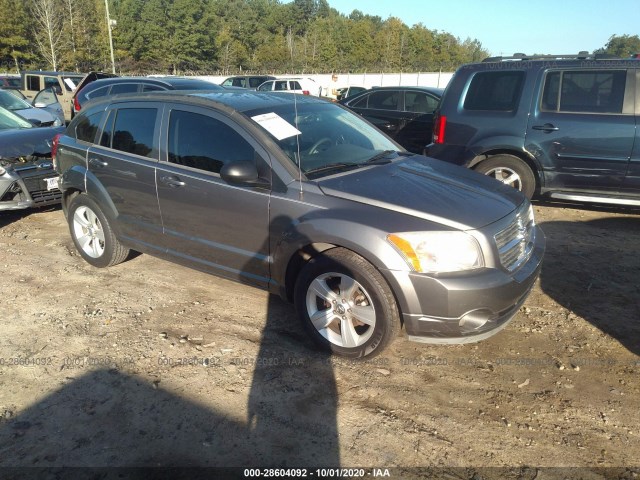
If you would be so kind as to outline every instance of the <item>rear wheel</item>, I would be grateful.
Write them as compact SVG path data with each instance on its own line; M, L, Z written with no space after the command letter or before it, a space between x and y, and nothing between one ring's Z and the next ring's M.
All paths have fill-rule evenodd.
M536 179L534 174L529 165L522 160L514 156L508 155L496 155L489 158L476 166L475 170L493 178L522 192L527 198L531 199L536 190Z
M70 231L76 248L85 261L96 267L106 267L118 264L125 260L131 251L119 243L107 219L97 203L85 194L80 194L73 198L69 205L68 220Z
M309 334L321 348L342 356L353 358L373 357L381 352L397 335L400 327L399 312L392 292L382 275L367 261L351 251L341 248L334 248L309 261L303 269L296 284L294 296L297 312Z

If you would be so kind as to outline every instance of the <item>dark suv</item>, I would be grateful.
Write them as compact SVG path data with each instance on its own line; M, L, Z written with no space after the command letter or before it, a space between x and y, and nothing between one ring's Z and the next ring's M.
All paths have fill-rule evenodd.
M341 106L311 96L243 91L222 93L162 93L119 96L90 103L73 121L57 142L56 161L65 212L73 240L81 256L93 266L104 267L124 261L131 248L268 290L294 302L299 316L312 337L322 346L342 355L358 357L375 355L394 338L402 322L411 339L435 343L462 343L486 338L503 328L523 304L539 273L545 238L535 223L530 202L520 193L472 171L409 153L364 120Z
M571 58L552 56L534 58L522 56L490 58L481 63L462 66L455 74L447 88L436 113L433 141L424 151L429 156L471 168L495 178L520 190L530 198L536 193L553 199L616 204L640 205L640 130L636 127L640 110L640 64L637 60L601 58L583 53Z
M223 87L208 81L192 77L119 77L99 78L89 79L81 84L76 91L72 100L72 117L78 113L86 102L96 98L118 94L137 92L143 92L177 90L207 90L212 91L219 90L224 90Z

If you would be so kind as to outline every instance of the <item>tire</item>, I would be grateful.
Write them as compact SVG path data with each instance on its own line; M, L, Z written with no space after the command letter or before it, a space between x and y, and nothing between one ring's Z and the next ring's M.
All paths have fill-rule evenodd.
M370 358L379 354L398 334L400 327L400 316L395 299L387 283L380 273L366 260L354 253L343 248L334 248L312 259L303 268L295 284L294 299L298 315L310 336L323 349L348 358Z
M478 164L475 168L477 172L482 173L491 177L522 192L527 198L531 199L536 190L536 178L530 167L522 160L517 157L508 155L497 155L492 156Z
M121 245L114 233L109 222L96 202L85 194L81 194L74 197L69 204L68 223L73 241L78 251L85 261L94 266L101 268L115 265L125 260L130 253L129 249Z

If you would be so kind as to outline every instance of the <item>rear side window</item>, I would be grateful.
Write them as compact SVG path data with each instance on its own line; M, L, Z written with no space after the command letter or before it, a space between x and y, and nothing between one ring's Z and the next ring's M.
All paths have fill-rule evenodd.
M302 88L298 81L292 81L291 84L291 89L294 90L302 90Z
M110 94L113 95L122 93L126 93L137 92L138 90L138 86L140 85L133 83L125 83L123 84L116 84L111 87L111 89Z
M97 89L92 92L88 92L85 96L85 97L90 99L99 97L103 96L107 94L109 89L109 86L105 86Z
M379 91L377 92L373 92L369 97L368 107L372 109L393 110L399 110L400 91Z
M467 94L464 103L464 109L469 110L500 111L514 111L517 107L525 77L525 72L521 71L498 71L494 72L479 72L474 75L469 86Z
M543 91L541 106L541 110L564 112L599 113L622 113L626 80L626 70L600 71L555 71L547 74Z
M219 173L224 164L234 161L252 161L254 157L254 149L241 135L228 125L214 118L196 113L178 110L173 110L170 115L169 128L169 143L168 158L169 162L213 173Z
M37 76L28 75L26 78L27 90L37 91L41 90L40 85L40 78L41 77Z
M249 84L250 88L256 88L261 84L263 83L264 79L262 78L249 78Z
M275 86L274 90L279 91L284 91L288 90L288 83L285 79L285 81L275 81Z
M122 108L117 111L113 125L108 125L105 129L101 143L105 146L109 146L109 141L111 148L133 154L150 157L153 150L153 142L157 109L151 108Z
M91 115L86 116L79 121L75 128L76 136L77 140L84 141L84 142L93 143L102 117L103 112L98 112Z

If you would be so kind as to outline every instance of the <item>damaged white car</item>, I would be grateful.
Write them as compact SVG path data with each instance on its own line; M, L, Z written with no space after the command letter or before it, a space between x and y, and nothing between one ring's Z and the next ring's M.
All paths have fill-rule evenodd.
M29 122L9 111L0 107L0 211L22 209L60 203L61 193L58 187L58 174L54 171L51 153L54 137L64 131L64 127L35 127Z

